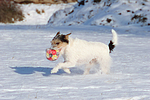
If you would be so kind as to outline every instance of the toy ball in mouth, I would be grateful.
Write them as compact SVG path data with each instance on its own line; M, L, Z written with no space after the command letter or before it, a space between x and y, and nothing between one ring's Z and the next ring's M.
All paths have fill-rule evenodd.
M54 61L58 59L59 55L59 50L52 49L48 48L50 49L46 49L46 58L51 61Z

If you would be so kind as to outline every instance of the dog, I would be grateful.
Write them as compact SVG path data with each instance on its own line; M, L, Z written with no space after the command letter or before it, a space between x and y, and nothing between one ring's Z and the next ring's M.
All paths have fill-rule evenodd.
M57 32L57 33L53 39L52 39L51 43L51 47L52 49L56 49L60 51L60 56L62 55L64 59L64 62L59 64L51 70L51 73L57 73L59 69L63 69L66 73L70 74L71 73L69 68L74 67L77 65L86 65L84 73L83 73L84 75L89 74L89 72L93 65L98 64L100 65L100 69L102 73L107 74L111 73L110 72L111 58L109 54L110 53L111 53L117 44L117 40L118 40L116 31L112 29L112 33L113 37L109 44L107 45L103 43L99 42L90 42L76 38L74 39L68 36L72 34L70 33L66 35L60 34L60 32Z

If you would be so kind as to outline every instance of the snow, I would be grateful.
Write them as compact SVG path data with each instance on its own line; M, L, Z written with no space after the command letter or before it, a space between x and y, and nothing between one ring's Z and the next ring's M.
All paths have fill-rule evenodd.
M119 39L118 44L114 51L110 54L113 60L113 63L111 67L111 73L107 75L104 75L97 73L97 66L93 68L89 75L82 75L83 73L84 66L79 67L71 68L71 74L67 74L62 70L55 74L51 74L50 72L54 66L58 63L63 61L62 57L55 61L48 61L46 58L46 54L45 50L50 47L50 41L53 37L58 31L65 34L72 32L71 37L83 39L89 41L93 41L102 42L107 44L112 37L111 31L112 27L110 26L92 26L88 25L68 26L62 25L64 26L54 26L46 25L46 20L52 15L44 5L34 5L33 6L25 5L23 6L29 6L27 13L32 10L35 11L35 6L36 6L40 9L46 8L45 12L49 12L51 14L45 13L48 17L40 20L30 20L35 18L39 18L43 15L39 15L33 14L36 16L28 18L23 22L18 22L14 24L0 24L0 56L1 54L0 61L0 100L60 100L101 100L150 100L150 45L150 30L149 26L141 27L137 25L126 25L122 27L117 27L113 29L117 31ZM52 5L54 10L55 8L61 8L62 5L55 5L55 7ZM30 16L31 14L35 12L30 12Z

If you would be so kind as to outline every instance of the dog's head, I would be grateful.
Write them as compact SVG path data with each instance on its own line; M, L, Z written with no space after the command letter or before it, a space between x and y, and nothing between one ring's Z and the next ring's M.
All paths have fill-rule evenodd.
M51 48L54 49L58 49L59 50L65 47L69 44L69 35L72 33L70 33L66 35L60 34L60 32L57 32L57 33L53 39L52 38L51 44Z

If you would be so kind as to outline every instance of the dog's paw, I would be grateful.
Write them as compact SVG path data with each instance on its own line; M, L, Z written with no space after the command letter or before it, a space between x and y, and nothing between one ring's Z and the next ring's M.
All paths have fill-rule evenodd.
M88 72L84 72L83 75L88 75L90 73Z
M51 73L57 73L58 72L58 68L53 68L51 71Z
M66 73L70 74L71 73L69 68L65 68L63 69Z

